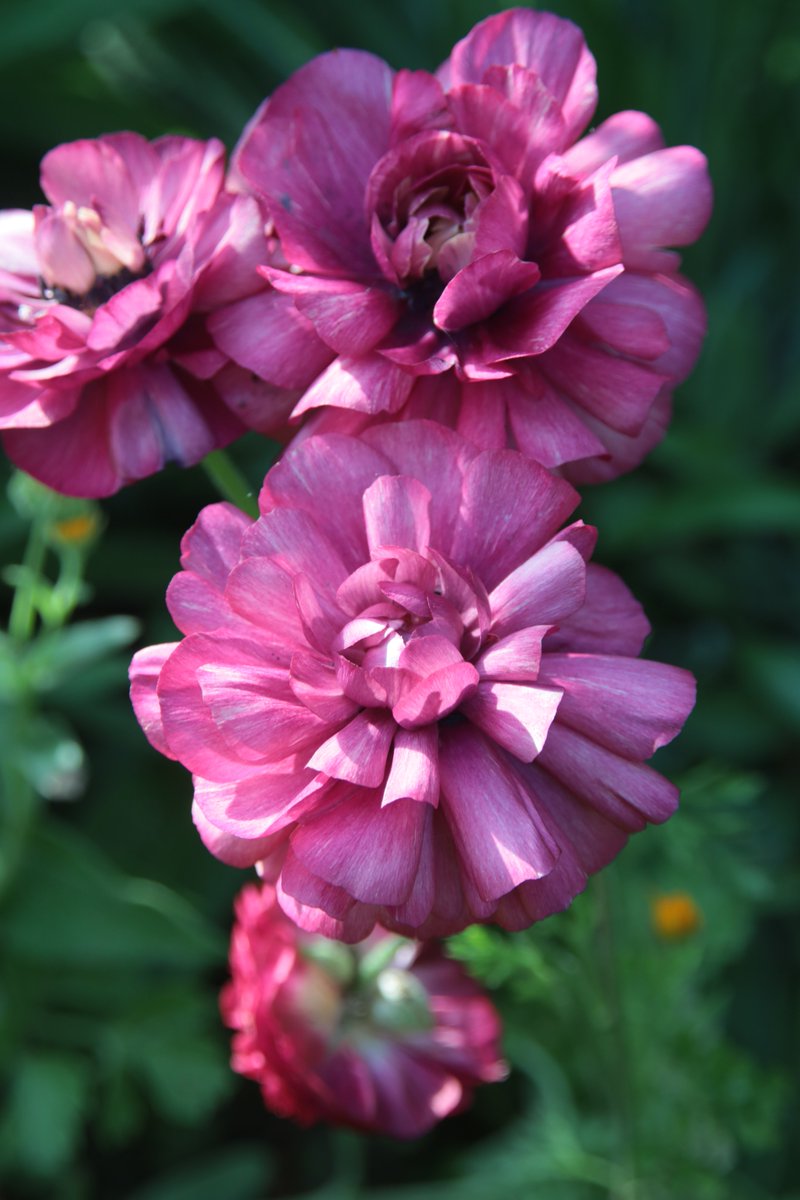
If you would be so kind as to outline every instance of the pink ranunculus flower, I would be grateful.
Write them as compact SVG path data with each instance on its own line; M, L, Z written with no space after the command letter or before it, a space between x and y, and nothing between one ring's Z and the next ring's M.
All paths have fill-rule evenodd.
M294 299L294 320L281 310L280 359L271 363L247 327L250 311L234 305L211 322L217 344L243 365L282 385L285 362L302 360L312 328L328 349L328 364L306 391L294 416L316 409L312 430L355 432L371 421L429 416L454 426L486 449L510 446L550 468L571 464L569 476L580 482L610 477L637 464L665 432L673 387L691 371L705 330L704 307L693 287L677 273L679 257L670 247L687 245L700 236L712 202L705 157L691 146L666 148L657 125L641 112L619 112L580 140L596 104L595 64L576 25L549 14L517 9L486 19L458 44L437 74L391 70L383 61L360 51L337 51L318 57L296 72L255 115L236 153L237 167L271 212L288 269L264 268L275 289Z
M478 1085L503 1079L507 1072L499 1050L500 1016L482 989L434 943L417 944L376 929L369 939L351 948L301 931L281 912L271 885L248 885L238 896L230 956L231 979L220 997L224 1021L234 1030L232 1069L259 1082L267 1108L305 1124L322 1121L406 1139L422 1135L444 1117L465 1109Z
M560 528L578 500L572 486L513 450L483 451L454 431L431 421L409 421L372 426L359 438L330 434L296 442L266 477L256 523L223 503L205 509L183 543L182 570L170 584L168 606L185 639L139 652L131 667L133 707L153 745L194 772L196 823L205 842L225 862L256 865L276 884L281 907L303 927L351 942L365 937L374 924L422 937L449 935L477 921L519 929L565 906L622 847L630 833L666 819L677 805L676 788L643 762L678 733L694 703L694 683L687 671L637 658L649 626L638 604L615 574L587 563L596 535L581 522Z
M160 469L168 460L189 465L253 426L270 433L283 426L296 396L257 379L213 345L206 324L213 309L266 290L255 266L265 258L265 217L256 198L225 186L224 147L218 142L168 136L152 142L130 132L61 145L44 156L40 178L48 203L31 211L0 211L0 427L7 452L15 463L53 488L72 495L101 496Z

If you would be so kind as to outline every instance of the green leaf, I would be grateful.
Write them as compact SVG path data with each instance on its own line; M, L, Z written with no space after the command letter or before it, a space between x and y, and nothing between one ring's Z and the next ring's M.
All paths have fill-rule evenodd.
M17 1069L8 1095L0 1128L0 1151L4 1160L26 1173L51 1178L64 1168L73 1156L89 1101L89 1065L82 1059L74 1055L42 1053L25 1057Z
M80 622L65 628L42 634L31 645L25 658L25 667L33 686L40 691L50 690L67 677L108 656L114 651L133 642L139 633L139 623L131 617L118 616Z
M185 899L160 883L125 877L87 841L65 827L54 827L37 831L30 842L31 861L36 862L36 871L22 875L9 898L4 918L3 941L7 949L24 959L67 965L191 968L221 963L225 950L224 940Z

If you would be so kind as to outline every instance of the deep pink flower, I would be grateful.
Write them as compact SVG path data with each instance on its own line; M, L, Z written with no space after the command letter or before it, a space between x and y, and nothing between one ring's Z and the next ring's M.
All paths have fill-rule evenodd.
M304 927L346 940L363 938L375 924L425 937L449 934L479 920L519 929L563 907L621 848L629 833L669 817L677 802L676 788L642 762L677 734L693 704L694 685L687 671L636 658L649 627L639 605L613 573L587 563L596 535L580 521L558 531L578 499L571 486L513 450L483 451L440 424L412 421L374 426L359 439L330 434L297 442L265 479L256 523L225 504L206 508L184 541L182 567L168 591L169 608L185 640L141 651L132 663L133 702L152 744L194 772L196 822L206 843L221 859L240 865L261 863L285 911Z
M100 496L160 469L169 460L188 465L252 426L269 432L282 426L295 398L257 379L214 346L205 325L210 311L265 289L255 265L264 259L264 216L255 198L225 189L224 147L218 142L167 136L151 143L136 134L123 133L57 146L42 161L41 183L49 202L30 211L0 211L0 423L8 455L22 468L54 488L70 494Z
M328 348L328 362L294 412L323 408L312 423L314 431L356 432L369 421L427 415L454 426L485 448L514 447L548 467L572 463L570 478L603 479L633 467L661 437L669 418L671 389L690 372L705 332L704 308L692 286L677 273L679 257L665 248L693 243L708 220L711 200L704 156L689 146L666 149L658 127L642 112L620 112L578 141L596 106L595 64L576 25L549 14L518 9L485 19L459 44L437 74L393 70L367 52L337 51L312 60L280 87L247 128L237 155L238 168L269 207L289 269L265 268L270 281L296 308L263 301L281 354L273 362L254 341L249 323L261 302L221 312L212 321L216 342L237 361L284 387L286 364L301 361L308 347L321 352L311 329Z
M230 956L232 979L221 995L224 1021L234 1030L232 1069L259 1082L266 1106L307 1125L319 1120L403 1138L418 1137L443 1118L468 1106L477 1085L502 1079L507 1072L499 1052L500 1022L497 1012L480 987L435 944L418 945L376 929L368 940L352 948L301 932L283 915L270 885L249 885L238 895Z

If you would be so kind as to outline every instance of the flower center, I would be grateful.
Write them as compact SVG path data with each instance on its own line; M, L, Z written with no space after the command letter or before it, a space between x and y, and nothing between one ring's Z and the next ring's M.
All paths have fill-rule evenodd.
M341 689L352 699L369 707L389 707L399 725L410 729L439 719L454 709L476 685L477 673L469 661L478 649L482 638L476 596L467 582L445 560L433 562L413 550L387 549L386 554L359 569L339 590L338 601L353 613L332 644Z
M96 210L68 201L58 208L39 207L35 211L35 241L40 269L40 285L43 298L65 304L90 314L128 284L146 275L152 269L139 236L120 224L104 220Z

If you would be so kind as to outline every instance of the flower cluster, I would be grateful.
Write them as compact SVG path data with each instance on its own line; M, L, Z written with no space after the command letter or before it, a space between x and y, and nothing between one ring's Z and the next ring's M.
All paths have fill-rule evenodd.
M226 503L206 507L187 536L167 601L183 640L140 650L131 667L133 708L153 746L194 773L194 820L207 847L225 863L257 868L265 883L241 894L223 1011L235 1033L234 1066L259 1080L268 1104L283 1113L413 1137L465 1103L477 1082L501 1076L492 1006L432 941L481 921L518 931L566 906L636 831L673 813L678 791L646 762L679 732L695 700L688 672L639 658L649 623L621 579L591 561L596 531L570 518L580 498L572 485L606 480L636 466L666 431L673 388L690 372L704 335L705 311L674 250L695 241L709 217L711 198L704 156L690 146L669 147L645 113L619 112L586 134L597 101L594 62L577 27L558 17L519 8L482 21L434 74L397 70L361 51L332 51L303 66L266 101L245 129L227 172L219 143L118 134L55 148L41 164L46 206L0 214L0 431L13 461L64 493L101 497L174 461L190 465L249 427L294 441L265 479L255 520Z
M550 468L568 464L574 481L605 479L635 466L662 436L668 422L671 390L692 368L704 331L704 308L692 286L678 274L679 256L669 248L694 242L710 215L710 192L704 156L692 147L665 148L658 126L642 112L619 112L580 140L597 103L594 62L577 27L555 16L519 8L478 24L434 75L391 69L370 54L338 50L311 61L273 94L248 128L237 152L237 167L272 215L287 263L263 269L296 318L285 328L280 355L266 358L247 330L257 313L270 320L277 297L250 299L217 314L211 324L217 345L274 384L286 385L285 362L326 354L326 364L299 402L294 415L323 408L313 428L357 431L376 419L428 416L455 426L485 448L514 447Z
M0 212L0 428L7 453L17 465L62 493L101 497L174 461L187 466L252 427L271 433L280 431L297 396L259 381L232 362L211 340L207 318L217 308L267 287L255 270L265 253L263 212L254 197L226 188L223 145L170 136L151 143L136 134L125 133L59 146L43 158L41 184L50 203L28 211Z
M248 885L238 896L230 954L231 980L221 995L224 1021L235 1031L232 1064L235 1070L258 1081L268 1108L306 1124L321 1120L404 1138L419 1136L444 1117L466 1107L477 1084L503 1079L507 1071L499 1053L500 1019L488 997L437 945L411 943L378 930L366 941L352 948L301 933L282 912L269 885Z

